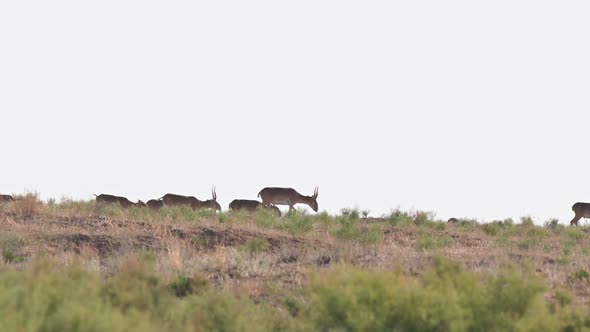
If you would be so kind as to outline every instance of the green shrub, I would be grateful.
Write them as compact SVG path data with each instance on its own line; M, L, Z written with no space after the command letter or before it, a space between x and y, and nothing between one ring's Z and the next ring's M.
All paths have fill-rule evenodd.
M514 223L513 219L509 218L505 219L504 219L502 223L503 223L503 225L509 226L513 226L514 224Z
M399 227L409 226L414 224L413 218L410 214L410 213L396 209L391 212L388 218L387 218L389 223L394 226L401 226Z
M415 246L417 250L432 250L439 249L450 246L454 243L451 237L445 236L435 236L429 233L424 232L424 233L419 234L416 240Z
M249 331L254 327L260 331L286 330L291 321L288 317L278 318L274 309L263 304L255 304L250 300L207 289L203 279L180 277L171 284L164 283L154 274L149 265L145 265L140 259L130 259L122 264L120 270L111 277L104 278L97 274L85 271L78 265L63 267L52 261L43 260L34 262L21 271L4 268L0 270L0 319L3 331L151 331Z
M314 220L324 225L333 225L335 222L335 218L331 217L326 211L324 211L320 213L316 215L315 214Z
M457 224L456 225L457 230L461 231L462 232L472 232L478 229L479 224L477 220L473 219L459 219Z
M510 246L511 244L511 242L508 236L504 234L499 235L496 240L496 245L499 247L505 248Z
M18 263L24 261L24 257L18 254L22 249L26 243L24 239L18 235L13 233L7 232L9 233L0 233L0 251L2 255L4 262L9 263Z
M555 218L552 218L548 220L544 223L544 226L547 228L554 229L558 229L560 225L559 224L559 220Z
M230 218L229 214L225 213L220 213L218 216L218 222L221 223L226 223L230 222L231 218Z
M340 210L342 216L348 216L354 219L360 219L360 213L358 209L346 208L344 208Z
M207 288L208 284L208 280L200 276L187 277L183 275L177 277L177 279L170 284L170 288L174 291L175 295L179 297L183 297L201 292L202 292Z
M371 245L380 243L383 241L384 235L383 225L377 224L370 224L364 229L360 231L359 237L359 241L362 243Z
M491 236L495 236L499 234L501 232L501 228L497 223L491 222L493 223L488 223L483 225L483 229L485 233Z
M280 228L285 230L293 235L297 235L306 233L312 230L313 226L314 220L311 216L304 212L294 211L290 211L282 221L281 219Z
M536 248L543 244L543 240L548 236L548 232L545 228L532 226L532 228L526 228L526 235L524 239L518 244L519 248L525 250Z
M572 245L576 245L585 237L585 233L579 228L575 227L567 227L569 228L565 228L562 234L562 241L563 241L568 244Z
M275 227L278 223L279 222L279 218L274 212L269 209L257 209L254 216L254 220L257 226L263 228L271 228Z
M350 213L344 213L341 215L336 217L336 229L332 234L337 238L343 240L359 240L360 232L360 218L359 214L354 212Z
M589 273L585 270L581 269L581 270L576 271L572 274L572 278L578 280L583 281L590 282L590 273Z
M6 265L0 268L0 319L3 331L234 331L509 331L582 331L590 328L590 317L585 310L578 310L568 293L556 290L554 300L546 296L547 288L532 271L503 267L491 274L483 274L466 271L460 263L451 262L435 257L432 267L426 269L418 276L403 275L401 271L371 270L341 266L315 273L297 296L286 295L281 302L286 310L280 312L272 307L207 285L207 279L197 276L189 277L181 275L171 282L165 282L158 277L153 266L138 256L129 256L112 275L105 276L84 270L77 262L65 267L52 260L35 260L18 270ZM590 277L584 269L571 275L575 279L587 281Z
M567 319L549 310L550 307L543 297L545 288L534 278L521 275L518 271L506 270L499 271L497 275L486 278L482 278L474 273L464 272L460 264L436 260L434 268L427 270L420 279L408 278L394 272L337 268L328 275L316 275L305 291L308 302L300 316L306 320L308 330L329 331L544 331L556 331L569 326L574 319Z
M534 226L534 222L532 218L533 217L528 216L524 216L520 218L521 222L521 225L524 226L530 227Z
M423 225L430 221L431 219L428 212L418 211L415 213L414 222L415 224L419 226Z

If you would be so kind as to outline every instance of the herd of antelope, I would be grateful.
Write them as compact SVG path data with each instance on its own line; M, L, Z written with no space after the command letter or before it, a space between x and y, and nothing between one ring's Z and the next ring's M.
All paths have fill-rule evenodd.
M312 196L308 196L302 195L292 188L266 187L261 190L258 194L262 201L243 199L235 199L229 205L229 210L246 210L252 212L259 208L265 208L270 209L281 215L277 205L289 205L289 210L293 210L295 204L306 204L316 212L318 211L318 205L317 201L318 193L318 188L316 187ZM217 211L221 211L221 207L217 200L217 195L214 187L212 190L212 199L202 201L192 196L185 196L169 193L157 199L152 199L145 203L140 200L135 203L124 197L107 194L94 195L98 204L118 204L125 209L133 206L142 207L147 207L151 210L158 211L164 206L186 206L190 207L194 210L201 209L212 209ZM590 203L577 202L571 207L575 215L569 224L572 226L578 226L578 221L582 218L590 218ZM0 194L0 202L10 202L15 200L11 195ZM448 220L456 221L455 217Z
M264 208L272 210L280 216L281 213L277 205L288 205L290 210L294 210L294 205L299 204L306 204L316 212L318 211L318 205L317 201L318 193L318 188L316 187L312 196L301 195L295 190L291 188L267 187L261 190L258 194L262 201L243 199L235 199L229 205L229 210L244 210L252 212L259 208ZM102 194L98 195L94 194L97 204L101 205L108 204L119 204L122 208L126 209L133 206L140 207L147 207L151 210L156 211L160 210L164 206L188 206L194 210L203 209L209 209L221 211L221 207L217 200L216 188L212 188L212 199L202 201L195 197L191 196L186 196L168 193L157 199L151 199L145 203L140 200L135 203L125 197L108 194ZM7 202L14 201L13 197L9 195L0 195L0 202Z

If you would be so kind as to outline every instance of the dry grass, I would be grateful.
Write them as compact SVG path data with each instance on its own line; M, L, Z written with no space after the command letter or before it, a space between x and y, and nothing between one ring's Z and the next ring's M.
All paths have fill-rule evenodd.
M388 218L363 219L347 226L353 232L343 238L336 231L344 221L320 215L315 219L311 230L294 236L281 220L278 227L258 227L255 216L245 214L227 215L204 214L195 216L186 211L166 211L156 214L145 211L124 211L118 208L98 209L90 202L66 202L60 205L43 205L33 193L11 203L0 205L0 248L5 254L0 264L26 264L35 257L52 256L65 266L80 260L87 269L110 275L122 269L132 269L142 260L151 260L162 277L171 281L180 275L205 277L215 287L247 295L257 300L273 303L273 289L290 290L300 289L309 271L318 271L335 264L390 270L400 270L409 275L419 274L432 265L434 257L441 256L460 262L468 269L493 273L506 264L534 269L538 275L549 281L554 289L567 289L573 293L578 303L590 302L589 279L571 277L590 266L588 228L574 230L524 225L501 226L497 229L461 224L446 225L431 221L420 214L420 224L392 224ZM350 240L356 233L361 234L377 224L382 235L373 243ZM255 250L244 249L255 240L266 244ZM445 238L444 245L427 244Z

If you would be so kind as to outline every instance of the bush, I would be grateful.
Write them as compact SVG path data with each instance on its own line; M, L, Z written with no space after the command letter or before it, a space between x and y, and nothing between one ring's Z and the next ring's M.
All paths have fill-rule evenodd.
M22 271L4 268L0 270L0 317L3 331L174 331L250 331L254 325L260 331L285 330L290 321L288 317L278 318L273 308L231 295L204 289L203 279L180 277L171 284L164 283L140 259L131 259L123 263L120 270L113 277L101 278L98 274L85 271L76 264L65 268L52 261L43 260L34 262ZM184 296L178 299L177 292Z
M429 233L420 233L417 238L415 246L417 250L429 250L440 249L452 245L453 241L450 237L446 236L434 236Z
M528 216L524 216L520 218L522 227L523 226L530 227L534 226L534 222L532 218L533 217Z
M394 226L400 226L402 227L412 225L414 224L413 219L413 218L410 214L410 213L402 211L398 209L392 211L388 218L387 218L389 223Z
M433 268L416 279L404 277L398 273L383 271L365 271L354 269L337 268L328 275L316 275L306 290L306 294L309 302L303 310L302 316L307 321L307 330L364 331L499 331L530 330L557 331L574 323L576 318L566 319L550 310L549 304L543 297L545 288L534 277L524 276L517 271L509 270L501 270L497 276L482 278L475 273L465 272L459 264L436 260Z
M293 235L297 235L306 233L312 230L314 219L305 212L290 211L282 221L281 219L281 225L279 228L286 230Z
M555 218L554 218L547 220L544 224L544 226L547 228L554 229L558 229L560 225L559 224L559 220Z
M461 231L462 232L472 232L478 229L479 223L474 219L459 219L459 220L456 226L457 230Z
M336 217L336 229L332 232L335 237L341 240L354 241L359 241L361 234L360 215L353 211L347 214L345 210L342 215Z
M384 233L383 226L378 224L371 224L361 231L359 235L359 240L361 243L373 245L373 244L377 244L382 242L384 237Z
M565 228L562 234L562 239L563 241L572 245L576 245L584 238L585 234L580 228L570 227L566 228Z
M11 233L0 233L0 249L4 262L9 263L18 263L24 261L24 257L19 254L25 244L24 239L18 235Z
M176 280L170 284L170 287L174 292L177 297L184 297L192 294L196 294L203 291L207 288L208 284L208 279L199 276L187 277L182 275L178 276Z
M276 226L279 220L279 218L274 212L269 209L257 209L254 216L254 220L257 226L263 228L271 228Z
M488 223L483 225L483 229L485 233L491 236L495 236L499 234L501 232L501 228L497 223L491 222L493 223Z
M573 279L583 281L590 282L590 273L582 269L581 270L575 271L572 275L572 277Z

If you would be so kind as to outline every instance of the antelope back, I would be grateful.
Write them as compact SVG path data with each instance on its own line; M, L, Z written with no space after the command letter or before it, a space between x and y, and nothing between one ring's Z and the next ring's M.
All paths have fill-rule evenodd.
M572 206L572 209L578 217L579 216L586 218L590 218L590 203L578 202Z

